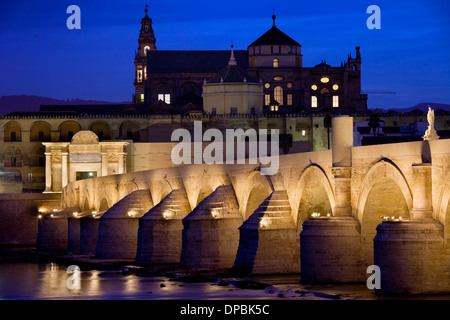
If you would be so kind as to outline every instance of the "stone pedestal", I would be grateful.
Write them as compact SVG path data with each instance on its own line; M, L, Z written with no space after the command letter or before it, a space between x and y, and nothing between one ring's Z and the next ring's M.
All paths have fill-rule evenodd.
M399 222L391 221L383 222L377 226L377 234L374 240L374 264L380 267L381 275L381 288L375 294L396 295L430 294L445 293L450 292L450 282L447 257L445 253L443 234L443 226L439 222L432 219L413 219Z
M328 217L324 218L311 218L303 223L303 229L300 235L301 282L327 283L361 282L366 280L366 267L361 260L360 227L359 222L355 219L351 217Z

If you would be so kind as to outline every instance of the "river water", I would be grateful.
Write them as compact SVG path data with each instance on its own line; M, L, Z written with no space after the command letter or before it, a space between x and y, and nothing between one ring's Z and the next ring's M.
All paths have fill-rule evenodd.
M79 290L74 284L73 278L69 279L73 274L67 272L67 266L55 263L23 262L0 262L0 299L13 300L74 300L78 299L87 300L99 299L104 300L147 300L151 299L168 300L211 300L215 299L226 300L265 299L290 300L294 299L305 300L370 300L387 298L377 296L363 284L335 285L306 285L300 284L298 276L269 276L240 279L233 278L217 279L201 282L190 282L176 280L165 277L153 277L138 276L132 273L125 274L121 271L81 270L79 274ZM254 289L243 288L236 284L251 280L260 284L271 285L264 288ZM406 298L410 299L450 299L448 295Z
M29 300L66 299L100 299L104 300L131 299L136 300L159 299L195 300L228 299L238 300L251 299L374 299L373 293L362 285L337 286L304 286L299 283L299 277L291 276L278 276L257 278L258 283L270 284L270 286L259 290L243 288L235 284L241 279L214 279L210 281L200 282L175 281L166 277L146 277L133 274L125 274L120 271L81 270L79 274L79 290L74 285L73 278L69 279L74 273L67 273L67 266L54 263L22 262L1 262L0 267L0 299L16 300L25 299Z

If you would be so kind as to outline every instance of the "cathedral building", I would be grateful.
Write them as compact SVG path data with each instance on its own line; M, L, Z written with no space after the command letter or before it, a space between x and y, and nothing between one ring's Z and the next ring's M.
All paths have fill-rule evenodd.
M426 112L394 113L376 112L379 125L377 136L367 122L372 111L367 110L367 95L361 94L361 49L356 46L356 53L336 68L323 61L314 67L303 67L302 45L278 29L274 15L271 28L248 46L247 50L236 50L232 47L226 50L157 50L155 33L146 7L139 31L138 44L134 59L134 91L132 103L103 105L41 105L40 111L32 112L17 111L0 117L0 193L25 192L59 192L72 181L94 177L146 170L171 166L171 151L176 142L171 141L171 134L175 129L184 128L192 132L196 121L202 121L203 129L215 128L221 131L228 129L278 129L280 134L280 147L284 153L324 150L331 148L327 120L331 114L350 114L355 122L355 145L360 145L371 139L378 143L409 141L424 135L420 128L426 120ZM449 112L436 111L436 127L441 137L450 135Z
M274 14L270 29L248 46L247 50L234 50L234 58L238 67L245 71L249 77L261 83L263 87L263 99L260 113L277 111L287 113L310 112L325 110L340 110L355 111L367 109L367 94L361 94L361 56L360 47L356 47L355 57L349 56L347 60L336 67L330 66L325 60L313 67L303 67L302 45L276 27L276 18ZM230 50L156 50L155 38L151 20L146 9L146 14L141 23L141 28L135 62L135 89L134 102L138 104L155 105L158 101L162 101L182 113L191 110L197 110L212 114L213 110L204 110L204 86L216 78L218 73L226 66L230 57ZM251 113L253 109L248 110L230 106L227 110L222 108L220 113Z

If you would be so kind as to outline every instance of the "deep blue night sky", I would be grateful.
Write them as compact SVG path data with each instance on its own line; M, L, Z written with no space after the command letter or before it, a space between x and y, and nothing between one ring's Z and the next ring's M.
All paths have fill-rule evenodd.
M129 101L133 92L133 62L141 19L144 15L145 4L149 4L149 15L152 19L158 49L229 49L232 40L236 49L244 49L272 26L271 16L275 8L277 27L302 44L304 67L314 66L324 59L333 66L347 59L349 52L355 53L355 46L360 46L362 57L362 90L394 90L396 95L369 95L369 108L409 107L421 102L450 103L450 0L420 0L398 1L387 0L317 1L231 0L223 1L87 1L83 0L63 1L23 1L1 0L0 5L0 37L1 49L0 72L0 95L31 94L61 99L75 98L110 101ZM381 8L381 30L370 30L366 27L367 7L374 4ZM81 30L68 30L66 8L74 3L81 8Z

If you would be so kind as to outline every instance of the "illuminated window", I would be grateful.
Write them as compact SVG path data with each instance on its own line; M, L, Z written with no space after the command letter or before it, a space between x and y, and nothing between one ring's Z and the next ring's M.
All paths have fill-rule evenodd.
M336 84L334 84L332 88L334 89L332 90L336 90L335 91L339 89L339 86Z
M283 91L282 87L278 86L274 88L274 99L281 105L283 105Z
M170 94L158 94L158 100L160 100L168 104L170 104Z
M306 130L303 129L301 132L302 134L302 136L306 136Z
M150 49L150 47L149 46L145 46L144 49L144 54L147 55L147 51L151 50Z
M289 88L289 89L293 87L293 86L292 82L288 82L287 84L287 88Z
M147 69L145 65L144 70L144 77L146 81L147 79Z
M329 90L327 88L323 88L320 92L322 94L329 93Z
M313 84L311 87L312 90L316 91L318 89L317 85Z
M288 106L292 106L293 104L293 98L292 94L287 94L287 104Z
M141 101L143 104L144 100L144 94L141 94L140 99L141 97Z
M327 77L323 77L319 80L323 83L327 83L331 80Z
M266 89L270 88L270 83L265 83L265 87Z
M266 106L270 105L270 94L265 94L265 104Z
M273 68L278 68L279 66L279 59L278 58L274 58L273 61Z
M257 66L257 62L256 58L252 58L251 61L251 66L252 68L256 68Z
M137 80L138 82L142 82L142 78L143 74L142 66L138 66L137 75Z
M318 106L318 101L316 96L311 96L311 108L317 108Z
M278 111L279 110L279 106L275 104L270 106L270 111Z
M274 80L277 81L281 81L285 78L282 76L276 76L272 79Z
M333 96L333 101L332 99L333 107L335 108L339 107L339 96Z

